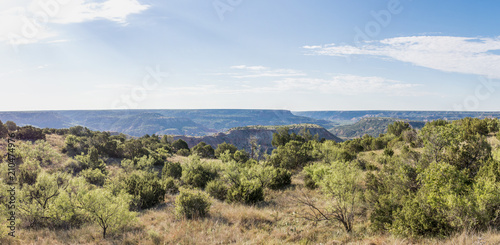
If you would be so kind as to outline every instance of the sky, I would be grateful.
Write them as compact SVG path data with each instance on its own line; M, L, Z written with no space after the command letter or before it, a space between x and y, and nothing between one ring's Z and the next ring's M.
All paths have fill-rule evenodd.
M265 1L261 0L1 0L0 8L0 111L108 109L285 109L294 111L341 110L430 110L453 111L500 111L500 14L500 1L422 0L318 0L314 1L284 0Z

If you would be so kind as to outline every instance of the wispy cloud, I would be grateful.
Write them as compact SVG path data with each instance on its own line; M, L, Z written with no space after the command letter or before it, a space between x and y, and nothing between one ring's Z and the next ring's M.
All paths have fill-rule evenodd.
M411 63L415 65L447 72L453 72L486 76L494 78L500 78L500 55L494 52L500 50L500 37L492 38L455 37L451 36L412 36L410 37L401 37L385 39L380 41L371 41L358 46L328 44L320 46L303 46L314 55L344 56L355 55L368 55L389 58L400 61Z
M235 65L237 66L232 66L229 68L234 69L238 69L247 70L256 71L269 69L269 68L262 66L255 66L239 65Z
M412 84L394 80L387 79L379 77L367 77L343 74L335 76L329 79L308 78L296 77L285 78L271 82L269 86L260 86L248 84L244 84L239 86L224 87L215 85L206 85L182 87L171 87L167 88L168 93L190 95L223 94L270 93L279 93L284 92L292 94L297 93L324 94L347 95L374 94L380 94L392 96L418 96L423 94L413 89L422 85L420 84Z
M109 20L126 26L128 15L140 13L146 10L151 6L142 4L136 0L82 0L60 1L22 0L3 0L0 6L3 11L0 11L0 42L9 42L16 45L34 43L56 37L60 34L48 25L51 23L64 24L79 23L97 20ZM49 43L68 41L63 39L49 41Z
M235 65L230 67L232 70L236 70L235 72L221 73L214 73L211 75L224 75L229 76L240 79L247 78L251 78L274 77L287 77L306 76L307 74L303 72L291 69L273 69L268 67L262 66Z
M104 1L74 0L66 4L57 16L53 20L52 22L65 24L72 23L77 23L91 21L100 19L104 19L124 24L126 24L127 17L132 14L137 14L149 8L151 6L142 4L136 0L110 0Z
M348 95L369 94L383 94L400 96L403 95L414 95L412 89L422 85L418 84L403 83L399 81L387 79L380 77L368 77L345 74L335 76L329 79L305 78L288 78L283 80L277 81L275 87L280 90L287 91L293 90L298 91L306 91L315 93Z

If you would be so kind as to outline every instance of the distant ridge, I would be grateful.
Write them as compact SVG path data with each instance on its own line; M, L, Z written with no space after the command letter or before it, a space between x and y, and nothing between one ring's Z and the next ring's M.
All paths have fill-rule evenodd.
M19 125L31 125L42 128L66 128L78 125L87 127L92 130L120 132L133 136L141 136L147 134L175 134L195 136L203 136L226 131L231 128L252 125L284 125L308 123L320 125L327 128L334 127L336 123L325 120L319 120L301 116L297 116L286 110L251 110L229 109L177 110L79 110L57 111L11 112L0 112L0 121L14 121Z
M288 110L230 109L191 109L187 110L177 109L154 109L150 110L79 110L0 112L0 120L4 122L9 120L16 122L19 126L31 125L41 128L66 128L78 125L87 127L93 130L117 132L139 137L146 134L202 136L211 135L234 128L252 125L273 126L277 125L314 124L329 129L342 125L354 123L364 118L372 118L376 117L393 118L414 121L429 121L439 119L455 120L470 117L482 118L489 117L500 117L500 112L467 112L445 111L320 111L310 111L292 112Z
M481 118L491 117L500 118L500 112L462 111L396 111L374 110L366 110L364 111L297 111L293 112L295 115L313 118L319 120L342 121L351 121L355 122L367 117L376 117L395 118L408 120L425 121L430 121L440 119L455 120L462 119L466 117Z
M210 145L215 149L218 145L224 142L232 144L236 146L240 149L244 149L250 151L251 148L250 139L254 138L261 147L261 151L269 154L274 147L271 145L273 133L275 133L280 126L259 126L250 126L233 128L223 133L218 133L214 135L208 136L193 137L187 136L173 136L174 140L181 139L187 142L189 147L193 147L202 141ZM313 136L317 134L320 139L332 140L340 143L343 140L334 135L324 128L318 125L310 124L296 124L294 125L287 125L289 132L298 134L304 128L310 132Z

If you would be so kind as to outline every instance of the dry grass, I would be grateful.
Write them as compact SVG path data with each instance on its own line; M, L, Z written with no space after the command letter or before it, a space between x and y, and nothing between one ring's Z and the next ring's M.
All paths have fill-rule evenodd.
M51 146L55 148L60 152L61 152L64 147L65 137L65 136L53 134L49 134L47 135L46 136L46 140Z

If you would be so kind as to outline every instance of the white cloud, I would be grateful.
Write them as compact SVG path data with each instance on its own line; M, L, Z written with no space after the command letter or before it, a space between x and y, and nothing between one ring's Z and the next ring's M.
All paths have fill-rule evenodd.
M264 70L269 69L269 68L262 66L250 66L242 65L238 65L236 66L232 66L229 68L234 69L239 69L255 71Z
M124 24L126 24L126 20L129 15L139 13L149 8L149 5L142 5L136 0L114 0L100 1L78 0L73 0L63 6L59 12L51 22L64 24L85 22L100 19L104 19Z
M182 87L167 87L166 92L173 94L195 95L218 94L232 94L261 93L278 93L282 92L291 93L311 93L326 94L349 95L372 94L379 94L394 96L419 96L423 94L414 90L415 87L422 86L419 84L410 84L378 77L367 77L352 75L338 75L329 79L307 78L303 78L291 77L271 82L269 86L253 86L250 84L245 84L238 86L225 87L214 85L205 85Z
M229 67L232 69L242 70L238 73L216 73L216 75L230 75L231 77L240 79L243 78L250 78L273 77L286 77L305 76L306 74L302 72L291 69L272 69L268 67L260 66L254 66L239 65L235 66Z
M384 94L401 96L402 95L416 95L411 89L421 85L419 84L411 84L379 77L366 77L354 75L339 75L328 79L306 78L289 78L282 80L276 82L276 88L280 90L289 91L289 90L304 91L327 94L355 95L362 94Z
M0 11L0 42L6 42L15 45L34 43L50 38L58 36L57 32L51 28L50 23L67 24L85 22L102 19L119 23L123 25L127 25L127 17L132 14L137 14L149 8L149 5L140 4L137 0L55 0L51 1L45 0L3 0L0 6L5 11ZM61 41L56 39L54 42Z
M311 54L320 55L340 56L357 55L367 55L391 58L395 60L411 63L415 65L448 72L453 72L486 76L494 78L500 78L500 55L491 52L500 50L500 37L494 38L479 38L463 37L441 36L413 36L411 37L402 37L386 39L379 41L370 41L357 46L328 44L321 46L304 46L303 48L310 50Z

